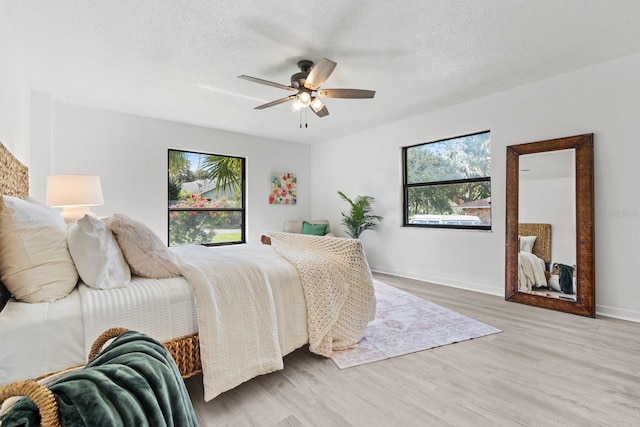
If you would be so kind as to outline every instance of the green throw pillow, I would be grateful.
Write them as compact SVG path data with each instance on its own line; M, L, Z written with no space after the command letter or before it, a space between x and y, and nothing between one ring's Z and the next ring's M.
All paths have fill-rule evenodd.
M326 224L312 224L305 221L303 223L303 231L302 229L303 234L322 236L325 236L328 225Z

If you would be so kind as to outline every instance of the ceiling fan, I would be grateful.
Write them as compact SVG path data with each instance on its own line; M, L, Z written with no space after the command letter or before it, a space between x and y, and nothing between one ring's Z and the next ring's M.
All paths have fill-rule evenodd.
M305 59L297 62L300 72L291 75L291 85L289 86L254 77L243 75L237 77L253 82L283 89L297 93L256 107L254 108L260 110L291 101L295 102L292 107L295 112L308 107L319 117L324 117L330 113L320 98L341 98L356 99L373 98L376 91L356 89L320 89L320 87L330 76L337 64L329 59L324 58L315 65L313 61Z

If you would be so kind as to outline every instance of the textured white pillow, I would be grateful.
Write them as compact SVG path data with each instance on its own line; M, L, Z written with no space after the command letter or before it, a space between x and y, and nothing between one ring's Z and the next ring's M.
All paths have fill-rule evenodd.
M26 200L3 195L0 201L0 276L3 283L16 299L31 303L51 301L67 296L77 284L78 275L67 247L66 226L59 214L45 206L30 199Z
M519 236L519 240L520 250L521 252L525 252L532 253L532 250L534 245L537 238L537 236Z
M84 283L93 288L100 289L120 288L125 286L131 281L131 272L113 234L102 221L90 215L86 215L76 222L69 225L67 238L69 250L80 277Z
M141 277L162 279L180 276L180 268L174 256L155 233L151 229L141 222L134 220L123 214L116 214L109 218L105 219L107 226L113 233L133 274Z
M548 283L548 287L555 291L560 292L561 292L561 290L559 282L559 275L553 274L551 274L550 277L547 282Z

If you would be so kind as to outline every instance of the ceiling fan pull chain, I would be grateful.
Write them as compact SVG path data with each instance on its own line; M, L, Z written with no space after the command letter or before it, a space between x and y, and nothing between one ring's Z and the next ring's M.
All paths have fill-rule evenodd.
M300 123L299 126L301 130L303 127L303 113L304 115L304 127L307 128L308 128L307 116L307 108L301 108L299 112L300 117L299 122Z

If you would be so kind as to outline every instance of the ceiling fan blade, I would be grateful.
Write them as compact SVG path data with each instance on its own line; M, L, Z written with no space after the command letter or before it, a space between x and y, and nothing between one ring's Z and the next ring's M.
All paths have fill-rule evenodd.
M255 109L260 110L284 103L288 101L293 100L298 96L296 95L290 95L290 96L279 99L259 106L254 108Z
M245 75L239 75L238 78L257 83L274 87L297 92L297 90L292 87L262 79Z
M329 115L329 112L325 104L319 109L318 110L310 109L319 117L323 117Z
M371 90L351 89L322 89L317 92L318 96L328 98L345 98L358 99L373 98L376 92Z
M304 86L308 89L313 90L317 90L328 78L331 74L335 68L337 64L334 62L325 58L324 58L318 62L309 73L306 79Z

